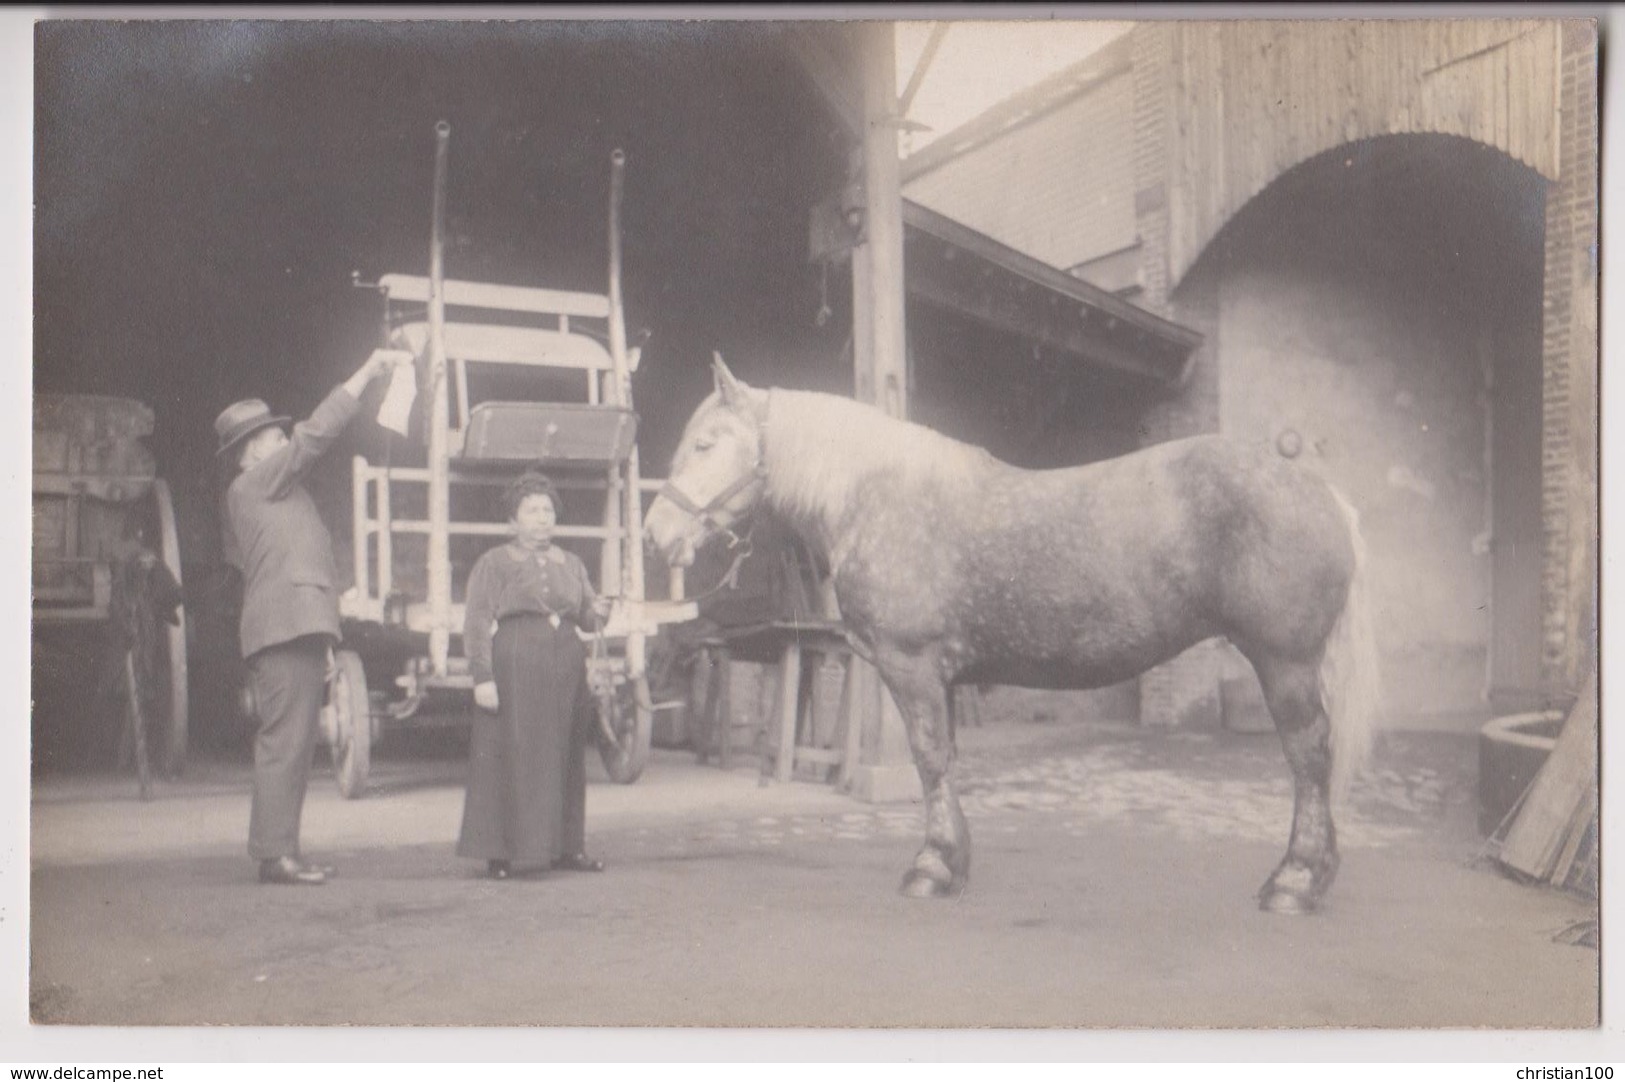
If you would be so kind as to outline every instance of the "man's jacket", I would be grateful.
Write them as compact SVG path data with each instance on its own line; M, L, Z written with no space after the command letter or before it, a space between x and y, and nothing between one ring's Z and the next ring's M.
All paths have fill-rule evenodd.
M340 635L336 580L331 538L302 479L357 413L358 400L340 386L326 397L309 419L294 426L288 445L237 476L228 490L225 556L244 576L244 592L239 646L245 658L265 648L311 634Z

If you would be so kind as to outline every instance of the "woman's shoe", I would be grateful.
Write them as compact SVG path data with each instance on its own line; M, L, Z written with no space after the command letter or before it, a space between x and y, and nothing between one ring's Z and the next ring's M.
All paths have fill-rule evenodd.
M551 864L553 869L586 872L601 872L605 869L603 863L588 857L585 853L576 853L558 858Z
M287 885L323 885L327 880L327 875L321 870L304 864L296 858L289 856L279 858L262 860L259 867L259 879L261 883Z
M505 860L489 860L488 865L488 877L495 880L508 880L511 876L511 867L509 862Z

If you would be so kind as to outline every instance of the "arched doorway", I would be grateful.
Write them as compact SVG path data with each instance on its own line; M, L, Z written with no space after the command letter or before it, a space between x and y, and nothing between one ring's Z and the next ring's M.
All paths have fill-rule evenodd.
M1541 680L1541 519L1542 305L1546 180L1498 150L1464 139L1439 135L1403 135L1353 142L1313 158L1279 177L1230 221L1175 291L1177 302L1209 312L1216 358L1219 429L1235 437L1274 444L1336 483L1361 511L1371 555L1390 712L1399 717L1471 725L1488 709L1538 699Z

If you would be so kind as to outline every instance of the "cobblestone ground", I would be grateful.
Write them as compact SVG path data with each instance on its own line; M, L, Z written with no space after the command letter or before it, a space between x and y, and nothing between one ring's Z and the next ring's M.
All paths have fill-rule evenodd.
M996 726L963 734L957 773L962 806L975 834L984 838L1018 834L1036 816L1074 836L1105 824L1130 824L1190 841L1246 841L1284 844L1292 815L1293 787L1285 758L1274 735L1151 733L1128 726L1057 722L1046 726ZM1412 844L1472 849L1477 842L1465 828L1475 799L1471 742L1464 737L1394 734L1383 741L1336 815L1339 841L1344 850ZM702 841L767 850L793 839L859 842L879 837L914 838L922 833L922 811L917 804L862 806L840 815L757 816L703 824L685 836L673 837L667 828L637 829L632 835L674 854Z

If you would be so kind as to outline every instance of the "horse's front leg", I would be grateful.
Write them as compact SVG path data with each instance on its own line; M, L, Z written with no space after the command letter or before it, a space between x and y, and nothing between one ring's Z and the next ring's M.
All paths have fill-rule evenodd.
M896 701L906 727L916 768L922 781L927 815L925 842L903 880L900 891L909 897L942 897L962 891L968 876L970 853L969 830L958 801L953 776L955 749L950 724L949 690L940 677L932 660L927 657L884 657L878 657L882 678Z

